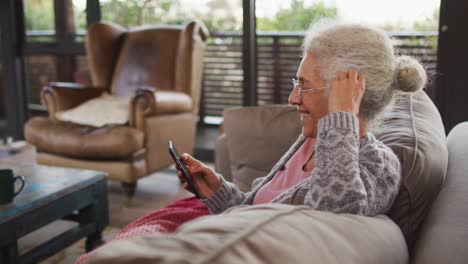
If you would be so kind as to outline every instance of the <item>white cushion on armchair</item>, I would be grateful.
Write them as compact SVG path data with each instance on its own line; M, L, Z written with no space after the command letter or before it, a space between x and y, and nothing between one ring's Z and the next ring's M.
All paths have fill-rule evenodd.
M105 93L103 95L89 100L71 109L57 113L56 118L61 121L69 122L83 125L87 125L97 127L102 127L108 125L122 125L128 123L129 119L129 112L130 98L113 95Z
M172 234L154 234L117 241L107 244L95 251L89 263L282 263L368 263L391 264L408 263L409 258L404 238L398 226L386 216L368 217L346 214L339 215L310 209L304 206L295 206L280 204L267 204L245 207L239 207L220 215L203 217L185 224Z
M121 96L105 93L103 95L89 100L71 109L57 113L56 118L61 121L96 127L102 127L110 125L123 125L128 123L129 119L129 109L132 97ZM166 91L162 90L155 92L155 102L156 106L155 113L160 115L167 114L189 112L192 110L192 100L190 96L182 92L174 91Z

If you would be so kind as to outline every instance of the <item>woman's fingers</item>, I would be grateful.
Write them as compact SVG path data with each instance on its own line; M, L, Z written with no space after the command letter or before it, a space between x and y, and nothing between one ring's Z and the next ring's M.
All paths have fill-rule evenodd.
M179 172L177 174L180 181L182 183L186 182L186 180L183 175L181 171L177 171Z
M344 80L348 78L348 73L346 72L341 72L339 75L338 79L340 80Z
M359 73L358 73L356 68L352 67L350 67L347 72L341 72L338 77L339 80L344 80L348 79L351 80L358 81L358 77Z
M364 75L359 73L356 68L351 67L345 72L341 72L338 76L337 80L332 81L328 104L330 112L351 112L357 115L359 111L361 101L365 88L365 80Z
M194 175L195 174L199 174L204 175L208 173L210 169L207 167L203 165L196 165L194 166L188 166L187 169L188 170L190 174Z
M358 78L357 80L360 88L363 92L365 89L365 78L363 74L358 74Z
M190 155L186 153L184 153L181 155L181 159L184 164L188 166L193 166L201 164L204 164Z
M196 159L185 153L184 153L182 157L184 163L191 174L200 174L204 175L210 172L212 170L211 169L201 162Z
M188 170L190 174L203 174L206 172L206 168L207 168L203 163L194 158L190 155L186 153L184 153L181 155L181 159L185 166L186 170Z
M348 79L355 81L359 80L358 79L358 73L356 69L352 67L348 69Z
M211 168L207 166L202 162L197 160L187 153L183 153L181 156L181 160L189 174L189 176L195 184L202 197L209 197L218 189L221 184L221 180L217 174ZM188 191L193 192L193 191L183 177L182 173L179 169L178 175L182 182L184 187Z
M365 92L365 78L363 74L358 73L357 76L357 84L355 87L355 110L356 115L358 115L360 111L360 106L364 92Z
M356 90L357 88L357 94L359 98L360 99L361 99L364 93L365 89L365 78L363 74L358 74L357 79L357 85Z

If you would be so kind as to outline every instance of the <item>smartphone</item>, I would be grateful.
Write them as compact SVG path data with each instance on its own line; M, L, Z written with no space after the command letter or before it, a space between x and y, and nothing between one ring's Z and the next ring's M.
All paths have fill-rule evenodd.
M169 140L169 152L172 158L181 171L184 178L190 187L191 190L199 200L202 198L195 183L191 178L187 170L181 161L179 156L172 142L172 140Z

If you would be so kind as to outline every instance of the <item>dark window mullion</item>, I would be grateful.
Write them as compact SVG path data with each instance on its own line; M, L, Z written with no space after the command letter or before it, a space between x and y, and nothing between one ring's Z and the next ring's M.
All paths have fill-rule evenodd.
M88 26L101 20L101 13L99 0L87 0L86 5L87 24Z
M22 42L23 38L16 34L24 34L24 29L17 27L22 27L25 23L19 20L23 19L23 16L18 15L23 9L22 1L8 0L0 1L0 56L2 59L3 90L3 102L1 102L6 111L6 127L0 126L0 136L12 136L16 139L23 137L23 124L27 118L26 103L26 99L24 85L24 73L22 53Z
M75 30L73 9L73 5L72 0L55 0L54 3L55 21L56 35L56 39L59 47L67 44L74 41L74 37L73 37ZM76 64L75 59L73 55L57 55L57 73L58 81L73 81Z
M243 0L243 59L244 81L244 97L243 102L244 106L253 106L257 105L257 70L256 47L256 27L255 4L255 0Z
M83 43L77 42L50 43L33 42L25 43L25 49L24 54L25 56L38 55L74 55L72 56L81 55L85 55L85 48Z

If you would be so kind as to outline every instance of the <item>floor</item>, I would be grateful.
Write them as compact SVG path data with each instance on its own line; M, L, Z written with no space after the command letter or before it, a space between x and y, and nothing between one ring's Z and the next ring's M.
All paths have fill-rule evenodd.
M105 231L104 238L110 238L129 223L151 211L162 208L168 204L178 199L191 195L182 188L176 175L176 170L172 167L152 174L140 180L139 179L137 192L132 199L128 199L124 194L120 187L120 183L111 181L108 182L110 225ZM22 238L19 242L19 248L20 252L25 252L71 227L74 223L63 221L57 221L35 232ZM84 253L84 239L64 251L59 253L42 263L73 263L79 255ZM34 163L35 157L35 151L33 147L28 146L22 151L14 155L0 157L0 163ZM213 166L212 162L206 165Z

